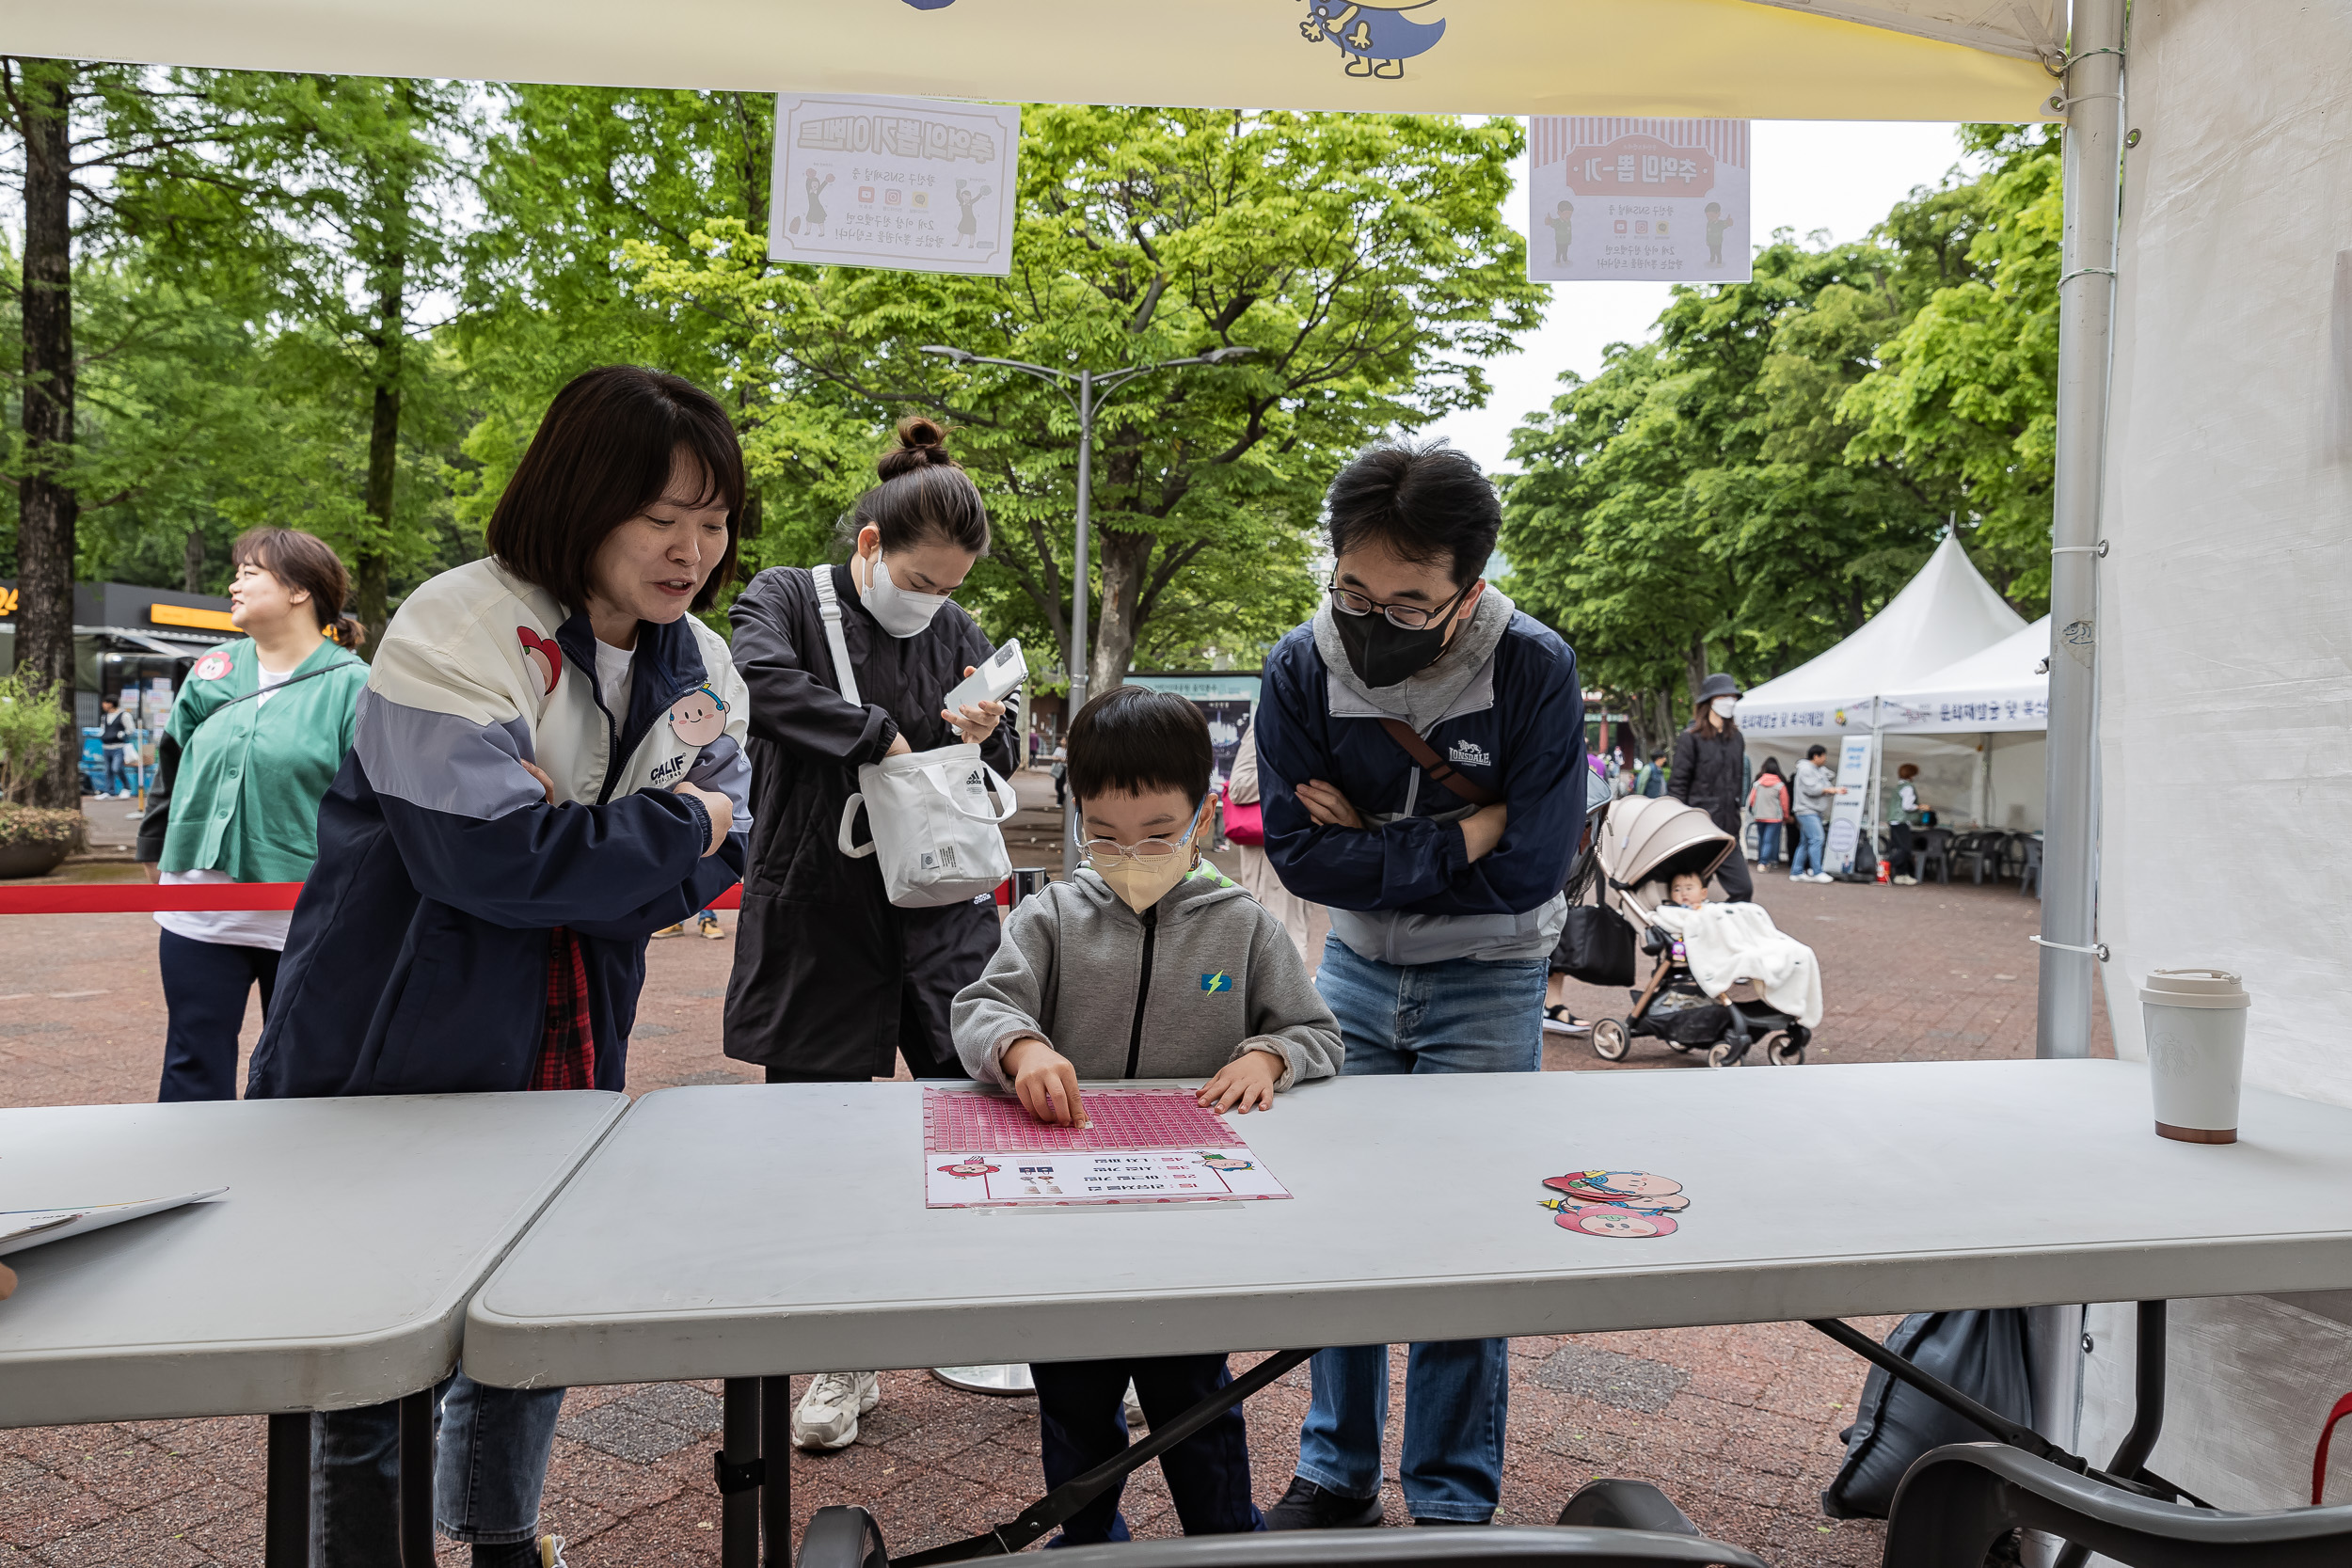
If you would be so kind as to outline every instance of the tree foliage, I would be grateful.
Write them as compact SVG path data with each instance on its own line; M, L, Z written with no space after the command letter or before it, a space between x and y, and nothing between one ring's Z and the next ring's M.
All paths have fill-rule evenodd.
M1591 382L1569 375L1563 394L1516 434L1503 542L1513 594L1577 645L1585 674L1629 705L1652 740L1666 732L1706 672L1724 668L1751 684L1795 666L1852 632L1915 573L1947 526L1957 526L1990 579L2030 613L2046 589L2055 308L2055 153L2038 138L1973 127L1966 145L1997 154L1991 170L1913 192L1863 244L1801 244L1784 230L1757 253L1751 283L1676 290L1650 342L1614 345Z

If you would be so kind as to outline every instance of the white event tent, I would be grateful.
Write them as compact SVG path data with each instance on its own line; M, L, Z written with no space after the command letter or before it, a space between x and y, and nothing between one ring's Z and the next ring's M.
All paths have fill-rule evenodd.
M1809 739L1876 728L1875 703L1888 689L1918 681L2019 631L2025 621L1980 576L1953 534L1947 534L1911 582L1850 637L1805 664L1746 691L1737 720L1752 748L1770 744L1786 735Z
M1877 721L1890 759L1919 763L1924 798L1949 822L2022 831L2041 829L2046 790L2049 658L2052 620L2046 615L1994 644L1906 686L1897 686L1878 696ZM1954 763L1974 760L1965 813L1951 787Z

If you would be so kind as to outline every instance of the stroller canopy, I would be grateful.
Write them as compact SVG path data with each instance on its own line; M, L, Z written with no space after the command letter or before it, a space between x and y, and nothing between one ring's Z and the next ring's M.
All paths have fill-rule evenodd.
M1718 828L1705 811L1667 797L1627 796L1613 802L1603 816L1597 853L1601 871L1614 885L1628 889L1684 873L1710 877L1734 847L1734 838Z

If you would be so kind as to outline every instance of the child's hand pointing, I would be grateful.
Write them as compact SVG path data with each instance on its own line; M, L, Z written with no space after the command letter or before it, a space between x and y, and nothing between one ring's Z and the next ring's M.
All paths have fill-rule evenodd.
M1004 1051L1001 1066L1022 1104L1040 1121L1049 1125L1083 1128L1091 1126L1080 1098L1074 1066L1045 1041L1033 1037L1015 1041Z

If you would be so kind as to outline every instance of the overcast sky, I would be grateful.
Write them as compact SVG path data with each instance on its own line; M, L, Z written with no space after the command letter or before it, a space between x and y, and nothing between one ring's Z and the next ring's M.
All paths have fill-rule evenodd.
M1953 125L1928 123L1758 121L1754 124L1751 194L1756 234L1788 227L1802 236L1825 229L1836 242L1859 239L1915 186L1935 183L1961 160ZM1520 341L1520 351L1487 362L1493 392L1486 408L1451 417L1431 427L1492 469L1506 467L1509 434L1529 413L1549 404L1564 369L1590 377L1599 370L1606 344L1645 339L1670 293L1668 284L1596 281L1549 284L1550 303L1544 326ZM1504 210L1509 222L1524 233L1527 216L1524 190L1516 188Z

